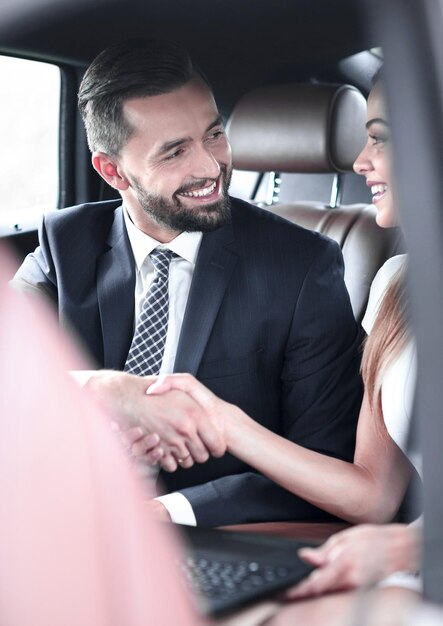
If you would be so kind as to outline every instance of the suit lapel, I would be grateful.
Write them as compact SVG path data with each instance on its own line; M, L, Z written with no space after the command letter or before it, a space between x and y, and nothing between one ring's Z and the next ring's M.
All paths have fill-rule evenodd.
M231 223L230 224L215 231L204 235L202 241L197 259L179 341L174 368L175 372L188 372L196 374L220 307L238 258L236 253L225 247L235 239Z
M116 210L113 224L107 242L110 248L98 259L97 276L97 294L102 328L104 352L103 363L106 368L123 369L124 364L133 334L134 314L135 265L124 222L122 206Z

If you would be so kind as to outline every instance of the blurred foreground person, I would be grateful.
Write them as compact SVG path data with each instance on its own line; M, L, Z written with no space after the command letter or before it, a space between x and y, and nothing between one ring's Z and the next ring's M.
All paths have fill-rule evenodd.
M82 361L55 326L47 311L10 290L5 283L13 274L12 264L5 250L0 247L0 344L2 348L0 375L0 603L1 624L9 626L144 626L148 624L189 626L202 623L190 604L178 579L175 560L180 550L172 529L160 527L149 519L143 492L105 417L65 373L68 369L85 367Z

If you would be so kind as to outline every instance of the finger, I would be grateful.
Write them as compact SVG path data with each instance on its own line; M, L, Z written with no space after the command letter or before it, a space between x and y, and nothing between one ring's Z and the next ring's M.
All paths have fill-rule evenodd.
M314 547L304 547L299 550L299 555L303 558L309 559L310 562L315 560L315 564L321 565L327 563L331 557L331 553L337 549L337 547L342 545L343 541L341 537L341 533L337 533L329 537L325 542L318 546Z
M310 574L310 576L298 585L290 590L289 591L286 597L293 599L297 599L309 597L317 596L329 591L335 591L337 588L337 569L327 567L316 570Z
M189 440L177 440L167 446L163 444L165 446L167 453L173 455L174 459L178 461L178 459L184 459L190 456L190 451L187 446Z
M324 565L327 561L326 555L322 552L321 548L315 549L317 548L302 548L298 551L298 555L305 561L315 566L320 566Z
M317 567L307 578L298 585L289 591L287 597L294 598L303 598L318 595L327 592L334 591L339 589L346 588L345 578L347 573L346 564L341 558L331 561L330 552L336 550L341 542L332 537L318 548L301 548L298 552L299 556L308 562Z
M164 470L167 472L175 472L178 466L176 461L174 457L170 454L166 454L160 459L159 464L162 468Z
M225 440L221 432L214 424L211 420L201 420L198 425L198 433L205 447L213 457L222 457L225 453L227 448Z
M163 449L160 445L152 450L147 452L142 459L149 465L156 465L164 455L165 454Z
M179 467L183 469L188 469L194 465L194 460L191 454L190 454L185 458L176 459Z
M130 447L136 442L145 436L145 432L139 427L132 427L121 431L120 437L123 445L127 447Z
M311 591L313 595L320 595L325 593L349 589L351 586L349 582L350 571L349 562L345 559L340 558L333 561L324 566L317 569L312 573L312 577L310 583Z
M177 380L178 375L167 375L163 375L157 376L155 380L150 382L149 386L146 391L147 395L155 394L159 394L164 393L173 389L179 389L181 388L175 385L179 384Z
M157 381L147 389L147 394L158 393L163 393L172 389L179 390L185 392L193 398L203 409L208 410L212 409L217 398L211 391L189 374L167 374L159 377Z
M148 376L144 376L143 378L144 382L146 385L146 394L148 388L158 381L159 377L158 375L150 375Z
M182 468L187 469L193 466L195 460L191 451L193 446L191 441L186 440L186 443L181 447L179 451L171 447L171 452L177 462L178 466Z
M306 578L301 582L295 586L291 588L286 592L285 591L284 597L293 599L298 598L302 598L309 597L314 595L317 588L317 583L318 575L317 571L314 571Z
M195 462L200 463L205 463L209 459L210 455L207 449L199 438L196 437L191 440L187 440L186 444L189 452Z
M159 436L155 433L145 436L132 444L131 449L131 453L135 456L143 456L147 453L152 451L160 444L160 440Z

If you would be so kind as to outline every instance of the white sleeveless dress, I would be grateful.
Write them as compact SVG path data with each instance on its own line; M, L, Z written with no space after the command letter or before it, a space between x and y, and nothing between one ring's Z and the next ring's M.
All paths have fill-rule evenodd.
M394 441L413 465L421 477L421 460L408 451L407 442L412 413L417 368L415 342L411 339L407 343L399 355L388 367L383 378L381 392L381 401L384 420L388 433ZM407 255L398 255L388 260L378 272L372 283L366 312L362 322L362 326L367 334L371 332L383 297L390 282L393 278L404 266L407 260ZM398 586L407 587L417 591L421 591L421 581L419 576L406 572L399 572L390 576L380 583L380 586ZM420 524L422 517L413 524Z

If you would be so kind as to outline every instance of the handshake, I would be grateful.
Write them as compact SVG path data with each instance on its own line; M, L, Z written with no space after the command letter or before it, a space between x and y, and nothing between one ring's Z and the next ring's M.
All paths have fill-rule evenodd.
M121 440L135 458L149 465L160 465L165 471L174 472L178 467L189 468L196 463L205 463L210 456L222 457L228 449L228 435L230 419L235 419L235 413L242 413L238 408L221 400L189 374L174 374L157 377L140 377L121 372L101 370L91 376L85 387L113 418L113 429L119 432Z

